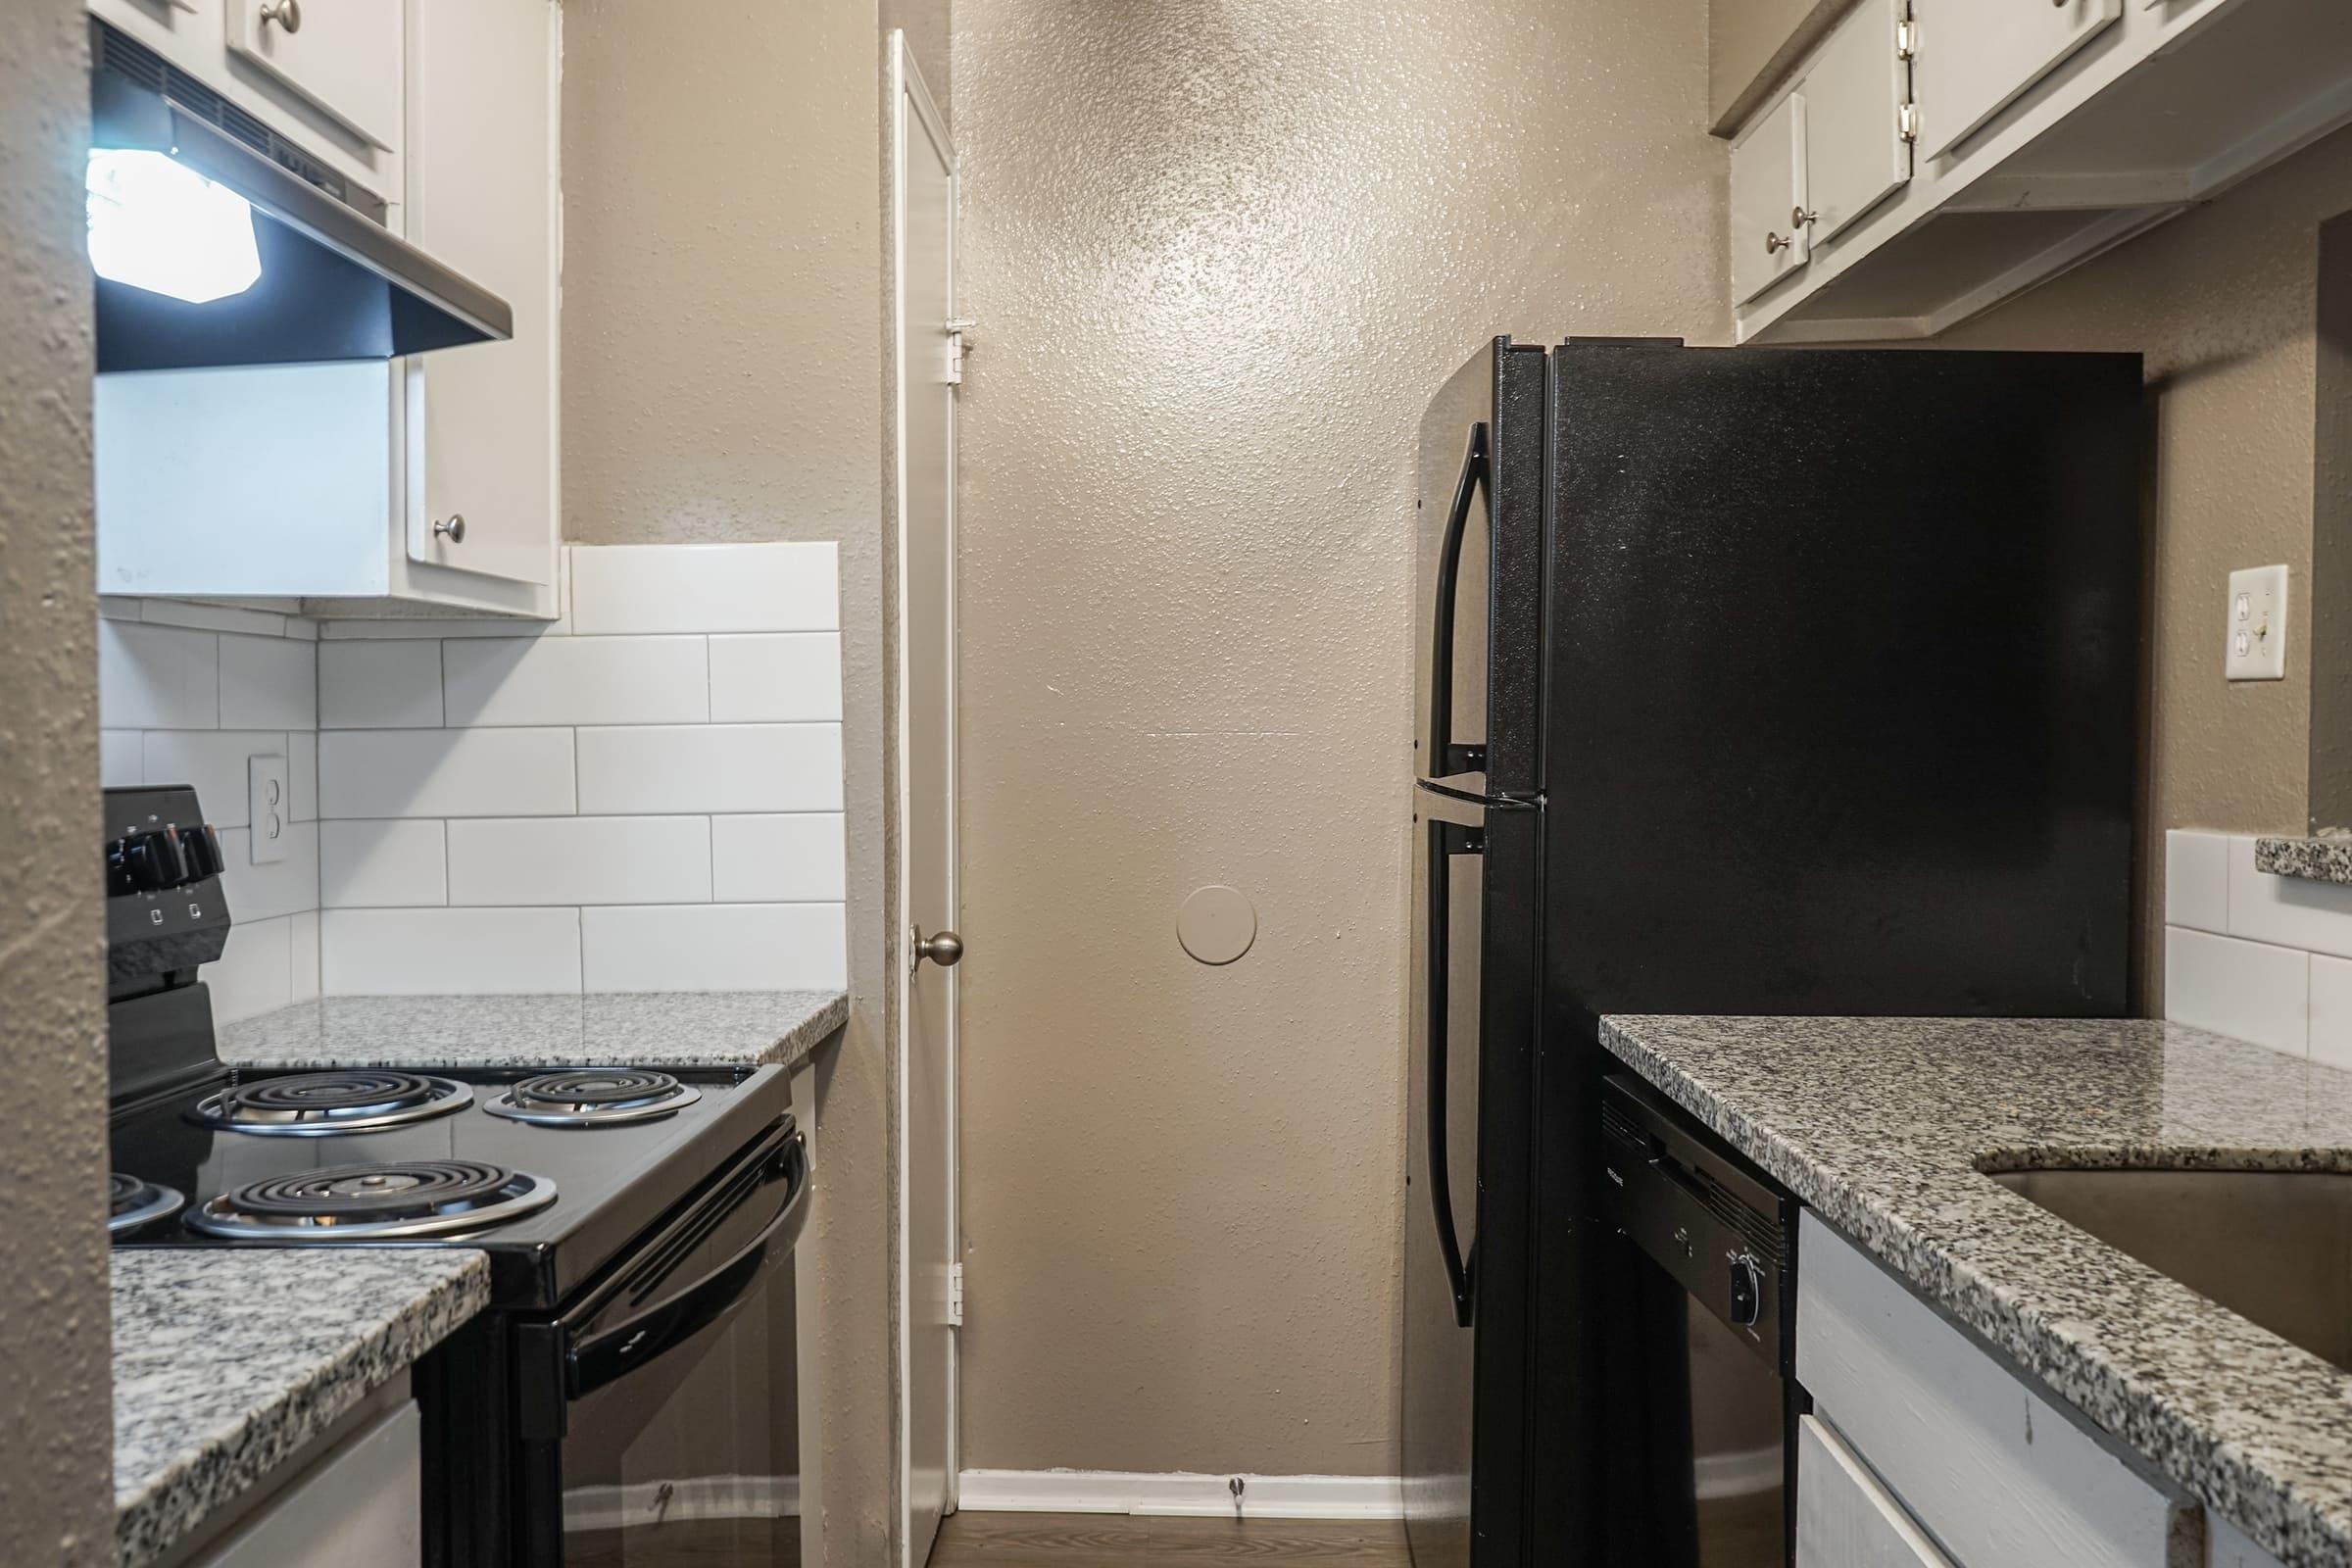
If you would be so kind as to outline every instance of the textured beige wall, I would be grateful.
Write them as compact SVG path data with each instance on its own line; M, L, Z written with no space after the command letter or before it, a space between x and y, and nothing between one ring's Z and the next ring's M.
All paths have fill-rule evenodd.
M1706 137L1704 0L961 0L955 19L966 310L981 322L962 411L961 659L964 921L963 1195L970 1312L963 1346L965 1465L1394 1473L1400 1159L1413 444L1420 411L1442 379L1491 334L1672 333L1722 341L1722 145ZM1172 933L1181 898L1212 881L1243 888L1261 916L1255 950L1225 969L1189 961Z
M566 0L563 143L564 198L563 471L566 538L590 543L833 538L842 550L851 1018L842 1047L817 1065L817 1200L803 1277L803 1332L814 1342L822 1431L804 1443L825 1562L861 1568L889 1560L894 1512L891 1267L891 1028L884 986L891 863L886 854L883 474L882 41L875 0L698 0L690 27L677 8L635 0Z
M2229 194L1945 336L1945 346L2141 350L2155 393L2152 622L2146 957L2150 1005L2161 1005L2154 942L2162 923L2162 831L2168 827L2302 832L2307 820L2309 650L2318 223L2352 206L2352 131L2340 132ZM2293 568L2287 679L2271 683L2226 683L2221 638L2230 569L2284 562Z
M103 1565L113 1562L109 1306L102 1193L105 1159L104 935L97 867L98 791L90 405L90 305L79 172L87 143L86 38L79 0L26 0L0 12L0 657L13 675L0 702L0 819L10 826L9 863L0 898L0 1054L19 1092L0 1100L0 1183L17 1206L0 1242L0 1558L30 1564Z
M1769 71L1775 74L1791 64L1824 33L1832 21L1850 7L1853 0L1710 0L1708 19L1708 111L1710 122L1720 122L1740 98Z

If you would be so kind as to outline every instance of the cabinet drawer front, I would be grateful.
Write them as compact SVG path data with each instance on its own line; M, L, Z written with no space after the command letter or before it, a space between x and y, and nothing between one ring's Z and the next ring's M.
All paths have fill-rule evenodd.
M1834 29L1804 79L1806 167L1804 201L1811 216L1810 238L1817 245L1830 239L1907 182L1911 173L1911 145L1902 137L1900 117L1909 89L1908 66L1900 56L1898 32L1906 8L1905 0L1867 0Z
M2122 16L2123 0L1915 0L1919 51L1913 63L1913 82L1921 120L1920 155L1935 158L1950 150Z
M1797 1514L1795 1568L1953 1568L1952 1564L1835 1433L1816 1417L1806 1416L1799 1423Z
M1745 132L1732 150L1730 172L1730 234L1734 303L1744 303L1804 263L1808 244L1803 224L1791 221L1804 202L1805 102L1802 92L1792 92Z
M405 7L392 0L224 0L227 48L371 145L389 151L399 150L403 118Z
M1969 1568L2188 1568L2202 1549L2198 1517L2178 1520L2175 1500L2133 1470L1808 1210L1800 1219L1796 1373L1818 1409L1935 1540Z

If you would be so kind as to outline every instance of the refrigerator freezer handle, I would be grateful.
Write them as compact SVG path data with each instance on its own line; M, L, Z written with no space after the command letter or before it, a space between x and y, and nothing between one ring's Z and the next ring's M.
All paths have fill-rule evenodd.
M1468 1328L1473 1322L1475 1239L1471 1258L1465 1258L1455 1227L1449 1186L1447 1092L1449 944L1449 856L1481 852L1483 846L1476 830L1433 819L1427 823L1429 864L1427 885L1426 996L1428 1002L1425 1102L1427 1110L1428 1190L1458 1326Z
M1432 684L1428 709L1431 731L1425 776L1440 777L1485 770L1486 760L1484 743L1457 746L1452 739L1453 656L1456 588L1461 556L1472 503L1479 489L1489 484L1489 425L1482 420L1472 425L1442 546L1434 596Z

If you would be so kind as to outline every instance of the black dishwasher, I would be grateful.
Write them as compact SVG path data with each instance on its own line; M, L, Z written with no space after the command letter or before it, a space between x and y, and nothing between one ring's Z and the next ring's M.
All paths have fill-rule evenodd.
M1619 1233L1608 1291L1613 1352L1600 1376L1608 1396L1602 1449L1612 1506L1610 1560L1675 1568L1783 1568L1793 1559L1794 1428L1805 1401L1793 1378L1796 1201L1646 1083L1620 1073L1604 1080L1600 1098L1603 1216Z

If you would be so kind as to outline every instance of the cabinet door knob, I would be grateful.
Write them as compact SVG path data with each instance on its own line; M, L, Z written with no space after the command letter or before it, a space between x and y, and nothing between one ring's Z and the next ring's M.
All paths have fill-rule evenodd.
M436 537L444 537L452 544L463 544L466 526L464 516L454 513L446 521L435 521L430 530Z
M301 25L301 11L299 0L269 0L260 7L259 22L265 26L275 22L288 35L299 32Z
M1768 255L1777 255L1780 251L1789 248L1793 243L1792 239L1775 232L1768 231L1765 240L1765 248Z
M1818 211L1810 211L1799 205L1792 208L1791 223L1795 227L1809 226L1818 220Z
M928 937L923 936L918 926L913 929L913 940L909 964L910 972L926 958L942 968L954 967L963 956L963 944L956 932L943 930Z

